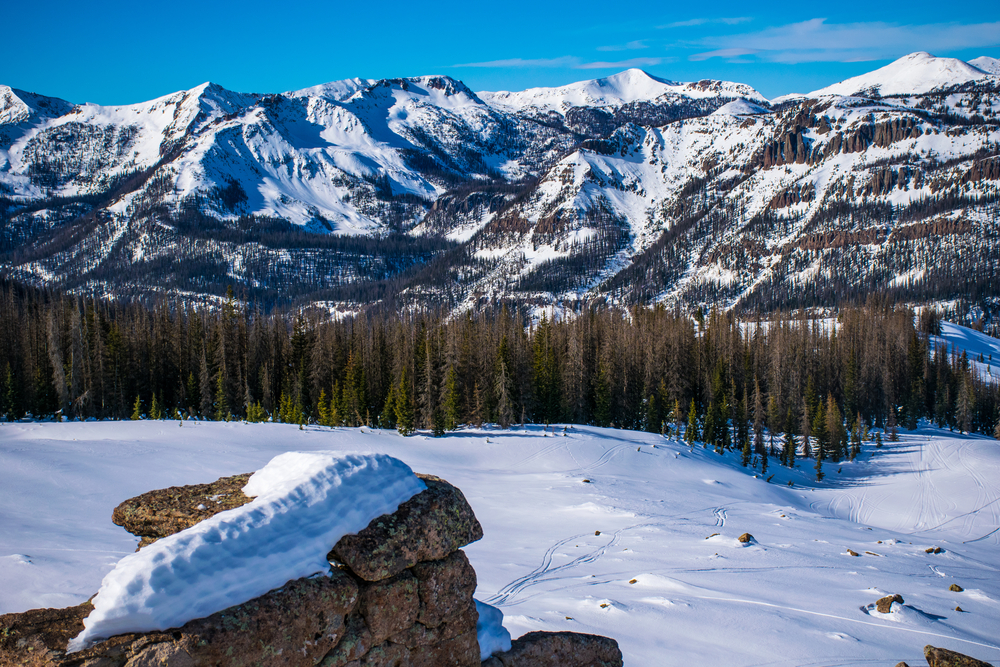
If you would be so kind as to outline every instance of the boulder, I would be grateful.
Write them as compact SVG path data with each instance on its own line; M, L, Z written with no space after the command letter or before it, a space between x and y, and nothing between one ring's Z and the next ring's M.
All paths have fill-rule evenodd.
M754 537L747 532L739 536L738 541L741 543L750 543L754 541Z
M569 632L531 632L513 641L510 651L495 654L481 663L485 667L622 667L623 657L616 641L607 637Z
M896 602L900 604L904 603L902 596L898 594L888 595L877 600L876 605L877 611L881 613L890 613L892 603Z
M924 646L924 655L930 667L992 667L989 663L946 649L934 647L930 645Z
M348 574L334 570L330 576L295 580L258 598L168 631L119 635L72 654L65 654L67 642L83 630L83 620L93 608L89 603L65 609L50 609L0 616L0 665L71 667L138 667L168 665L175 667L226 664L251 664L267 667L295 666L312 667L337 645L345 633L344 619L358 603L358 586Z
M179 532L223 511L244 505L252 500L241 491L252 473L246 473L219 479L209 484L189 485L151 491L122 502L113 510L112 521L129 532L141 538L140 548L166 536Z
M954 583L949 586L949 591L954 592L963 592L964 588Z
M483 537L482 527L461 491L443 480L429 475L419 475L428 488L400 505L395 513L378 517L359 533L342 537L331 551L329 557L343 563L354 573L366 581L378 581L395 575L420 562L438 560Z

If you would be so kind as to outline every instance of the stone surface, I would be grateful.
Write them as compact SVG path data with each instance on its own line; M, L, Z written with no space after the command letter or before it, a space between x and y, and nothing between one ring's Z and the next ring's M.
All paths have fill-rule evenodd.
M483 537L482 529L471 507L459 489L436 477L420 474L428 488L402 504L393 514L380 516L357 534L344 536L333 548L329 557L343 563L353 572L367 581L376 581L393 576L418 563L440 559Z
M249 602L235 606L171 631L120 635L73 654L65 655L66 642L83 630L83 620L92 608L89 604L58 610L37 610L0 617L0 665L78 667L192 667L206 665L255 665L261 667L312 667L340 641L344 634L344 618L357 604L359 595L356 582L346 573L335 571L332 576L296 580Z
M497 654L480 664L486 667L620 667L624 664L622 654L615 640L601 636L567 632L531 632L513 641L510 651Z
M151 491L122 502L113 510L112 521L142 539L140 548L160 538L176 533L220 512L244 505L252 500L241 491L252 473L246 473L220 479L209 484L189 485Z
M371 637L371 644L378 645L393 635L409 628L416 622L420 607L420 599L418 593L418 579L409 571L404 571L395 577L364 586L361 592L358 611L364 620Z
M891 609L891 603L896 602L903 605L904 601L901 595L897 594L885 596L876 601L876 605L877 611L881 613L890 613Z
M951 584L949 587L949 591L956 592L963 592L964 588L956 584Z
M477 584L476 574L463 551L458 551L442 560L417 564L411 569L419 582L419 595L420 603L417 621L427 627L436 627L446 620L468 612L470 605L474 611L473 595ZM471 616L478 619L478 614L473 611Z
M754 541L754 537L750 533L745 533L738 537L738 541L742 543L749 543Z
M955 652L947 649L939 648L929 645L924 646L924 654L929 666L930 667L992 667L990 664L960 653Z

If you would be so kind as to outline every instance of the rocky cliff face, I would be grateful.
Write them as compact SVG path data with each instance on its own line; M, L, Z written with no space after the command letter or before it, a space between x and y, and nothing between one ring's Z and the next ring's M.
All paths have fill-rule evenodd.
M476 628L478 615L473 598L477 577L461 547L482 538L482 528L460 490L433 476L421 476L428 488L401 505L393 514L379 517L358 534L345 536L330 550L331 570L328 575L296 580L261 597L167 631L117 636L71 655L65 652L68 641L83 630L83 620L93 608L88 603L65 609L44 609L0 616L0 665L26 667L186 667L215 666L432 667L480 665L480 651ZM248 475L237 475L212 483L154 491L122 503L114 512L114 521L142 539L139 548L217 513L250 501L240 490ZM566 665L599 666L621 665L621 654L613 640L569 633L532 633L509 652L492 659L523 667Z

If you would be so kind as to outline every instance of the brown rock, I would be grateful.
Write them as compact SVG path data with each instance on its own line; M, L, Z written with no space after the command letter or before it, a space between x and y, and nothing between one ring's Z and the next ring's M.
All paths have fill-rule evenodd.
M418 581L410 571L405 571L395 577L365 586L361 588L358 610L371 634L371 645L381 644L392 635L407 629L416 621L420 608L420 599L418 595Z
M908 663L904 662L900 662L894 667L909 667Z
M429 475L420 475L429 488L402 504L393 514L380 516L357 534L344 536L334 547L329 556L343 563L353 572L367 581L376 581L390 577L420 562L441 559L468 544L483 538L482 528L461 491L443 480Z
M176 533L220 512L244 505L252 500L241 491L252 473L247 473L219 479L209 484L181 486L147 492L123 502L114 509L112 519L115 524L123 527L129 532L144 539L140 546L145 546L159 538Z
M622 654L615 640L607 637L568 632L531 632L513 641L509 652L494 654L491 660L496 659L495 663L488 661L482 663L506 667L620 667L624 664Z
M952 583L949 587L949 591L956 592L963 592L964 590L962 587L957 584Z
M876 603L877 611L881 613L890 613L891 609L891 603L896 602L903 605L904 601L901 595L897 594L889 595L879 599Z
M856 552L849 548L848 547L847 552L848 554L853 557L858 557L861 555Z
M83 630L83 619L93 608L88 604L57 610L37 610L0 617L0 665L68 667L193 667L197 665L251 665L280 667L289 666L312 667L339 642L344 633L344 617L357 605L358 587L350 576L342 572L333 572L331 577L295 580L256 599L189 623L174 631L118 635L74 654L65 655L66 642Z
M449 619L469 612L469 606L473 607L472 616L475 620L479 616L474 610L473 596L477 582L475 572L463 551L458 551L447 558L438 561L421 563L411 568L419 583L420 610L417 619L422 625L432 628Z
M478 639L474 626L471 630L457 636L440 642L434 645L419 646L410 651L408 664L412 667L480 667L481 663Z
M738 537L738 541L742 543L749 543L754 541L754 537L747 532Z
M343 667L350 664L355 663L372 648L371 633L361 615L355 612L349 615L345 620L345 630L342 638L335 648L328 653L319 664L320 667Z
M990 664L957 652L928 645L924 647L924 655L930 667L991 667Z

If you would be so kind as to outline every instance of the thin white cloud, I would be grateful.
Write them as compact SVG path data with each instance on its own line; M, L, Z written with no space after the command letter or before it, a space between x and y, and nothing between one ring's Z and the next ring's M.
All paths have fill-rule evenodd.
M716 35L703 37L695 42L708 50L689 56L690 60L698 61L716 57L724 58L745 55L754 55L760 60L793 64L805 62L854 62L896 58L912 51L944 52L977 47L982 48L1000 45L1000 22L969 24L945 23L900 25L881 22L828 24L823 17L807 21L777 26L758 31L731 35Z
M598 61L588 62L574 56L564 56L559 58L545 59L528 59L514 58L480 62L457 64L449 66L456 68L466 67L487 68L561 68L587 70L592 69L625 69L633 67L653 66L665 62L675 60L671 58L635 58L618 61Z
M687 27L692 27L704 25L714 24L735 25L747 22L752 21L752 17L730 17L726 18L698 18L675 22L656 27L660 29L665 29Z
M613 45L597 47L597 51L607 52L620 51L644 49L648 48L648 45L642 40L637 40L621 45Z
M570 56L564 56L562 57L547 59L529 59L515 58L478 62L457 64L449 66L457 68L465 67L486 68L552 68L567 67L572 68L577 66L580 61L578 58Z
M663 60L662 58L634 58L625 60L612 62L604 61L581 63L575 66L575 69L626 69L634 67L653 66L660 64Z

